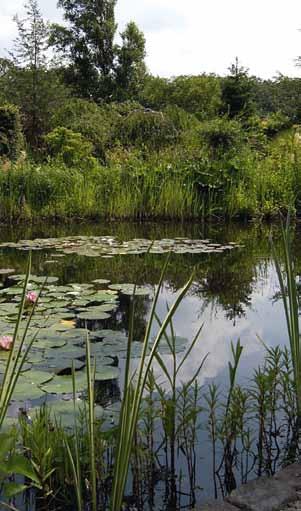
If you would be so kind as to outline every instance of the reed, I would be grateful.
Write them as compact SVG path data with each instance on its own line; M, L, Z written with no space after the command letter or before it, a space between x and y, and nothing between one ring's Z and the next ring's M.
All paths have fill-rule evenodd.
M28 342L27 339L27 335L31 320L35 310L38 300L38 298L33 305L26 323L23 334L19 338L19 332L23 315L26 296L27 287L30 276L31 266L31 253L29 256L25 280L24 281L22 296L17 318L14 330L12 346L8 358L0 391L0 431L6 416L8 407L21 372L29 352L38 332ZM28 344L25 348L25 340ZM40 294L38 296L39 299Z
M274 260L280 286L282 299L284 307L288 334L290 346L290 350L296 391L298 420L301 427L301 345L299 321L299 317L298 294L296 284L296 274L292 256L291 241L291 237L288 217L285 225L281 224L282 243L284 258L284 267L282 271L280 259L272 241L272 247Z
M168 311L166 316L161 325L153 343L150 353L148 354L151 332L153 323L156 317L156 308L162 285L168 262L168 259L163 268L155 296L145 334L139 366L136 374L133 375L131 369L131 346L133 339L133 324L131 321L128 346L124 382L124 392L120 416L117 446L116 451L115 465L113 477L113 484L110 507L112 511L120 511L127 479L134 436L137 425L139 412L143 395L154 358L155 358L160 341L164 337L174 315L179 305L193 281L193 275L179 293L175 301Z

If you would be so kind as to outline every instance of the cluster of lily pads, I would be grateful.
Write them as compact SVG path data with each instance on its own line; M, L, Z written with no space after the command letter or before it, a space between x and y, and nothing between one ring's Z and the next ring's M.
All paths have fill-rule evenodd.
M137 238L127 241L121 241L114 237L108 236L69 236L71 237L51 238L37 238L33 240L21 240L17 242L8 242L0 244L1 248L12 248L20 250L37 250L54 249L62 254L74 254L91 257L113 257L114 255L141 254L148 252L156 254L161 254L169 252L180 254L190 253L194 254L207 253L221 253L227 250L231 250L239 245L233 242L223 245L217 243L213 243L208 239L191 239L184 237L179 237L172 239L164 239L151 241L150 239Z
M91 355L96 363L95 382L105 382L116 380L119 375L119 359L125 358L127 350L127 332L108 329L107 322L118 309L120 294L133 295L134 284L113 284L107 279L98 279L86 284L70 283L66 285L60 285L56 276L47 277L32 275L27 289L28 303L34 302L38 292L42 288L38 304L27 335L30 340L35 335L35 340L27 358L13 395L13 401L19 403L46 400L62 414L64 410L68 410L67 400L71 399L73 387L72 370L76 372L76 390L79 396L85 393L87 388L85 343L88 335L91 342ZM158 254L169 252L180 254L221 253L239 246L232 242L226 245L211 242L206 239L191 239L182 237L151 241L147 239L134 239L127 241L122 241L110 236L72 236L63 238L46 238L5 243L0 244L0 248L11 248L21 250L55 250L55 258L70 254L94 257L112 257L116 255L139 254L147 252ZM1 268L0 275L5 278L0 283L0 335L3 341L0 347L0 386L9 353L9 341L12 337L21 299L25 275L16 275L12 268ZM131 353L132 357L139 357L141 352L141 338L132 343ZM152 287L136 286L135 295L146 296L152 293ZM186 348L187 339L178 337L176 341L176 350L181 351ZM19 331L19 336L24 331L30 307L26 307ZM159 349L162 354L169 353L170 348L167 342L162 340ZM84 402L78 402L79 411Z
M125 332L105 328L105 321L118 309L120 293L132 294L134 285L128 284L111 285L109 280L98 279L88 284L71 283L67 285L58 285L58 277L45 277L32 275L26 292L31 296L43 288L27 335L29 340L35 335L35 340L27 358L13 395L13 401L24 402L45 399L50 400L51 406L69 410L61 405L61 399L68 400L72 394L72 367L76 372L76 390L79 395L85 392L87 387L85 346L87 335L91 342L91 356L96 362L95 382L106 382L117 379L119 375L118 359L126 356L127 344L127 336ZM3 269L2 275L9 276L9 285L0 289L0 330L2 338L12 336L19 308L23 287L24 275L12 275L10 269ZM4 373L9 351L0 350L0 384ZM25 327L30 308L26 307L19 331L21 337ZM137 286L137 295L148 295L152 293L152 288ZM133 356L140 356L141 342L133 342ZM83 402L79 401L77 406L82 406Z

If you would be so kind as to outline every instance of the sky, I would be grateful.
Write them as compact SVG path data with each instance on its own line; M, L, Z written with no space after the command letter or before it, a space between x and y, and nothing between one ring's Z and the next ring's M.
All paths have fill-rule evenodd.
M290 76L301 76L301 68L297 68L295 64L296 57L301 54L301 0L117 0L116 16L120 32L128 21L134 20L145 34L147 55L146 62L149 70L152 74L168 77L184 74L215 73L222 75L226 74L228 68L237 56L243 66L249 69L250 73L265 78L271 78L280 73ZM12 17L16 12L22 14L23 0L0 0L0 56L5 55L5 49L9 47L17 32ZM40 0L39 4L44 17L52 21L61 21L62 13L56 8L57 0Z

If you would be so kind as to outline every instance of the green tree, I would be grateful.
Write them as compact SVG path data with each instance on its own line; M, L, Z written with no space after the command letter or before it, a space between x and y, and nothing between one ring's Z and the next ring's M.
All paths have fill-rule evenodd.
M45 69L46 61L48 27L45 23L42 17L36 0L30 0L25 4L26 12L26 18L20 19L17 15L13 18L17 25L18 35L14 42L14 48L11 54L12 59L15 65L19 70L18 76L22 83L22 87L26 90L28 99L27 120L27 134L30 141L36 146L39 130L39 103L41 71Z
M221 92L220 79L214 75L203 75L194 76L179 76L170 80L164 78L148 76L145 82L143 89L140 94L140 100L145 106L159 110L171 105L177 106L188 112L193 114L200 120L208 120L214 118L218 113L221 106Z
M14 46L10 54L10 59L2 59L0 66L0 78L1 94L5 100L16 105L20 108L26 139L33 148L38 148L42 142L42 136L47 131L52 113L62 101L66 98L67 92L60 81L56 70L48 68L47 55L48 26L43 20L36 0L30 0L25 4L26 15L22 20L18 16L14 17L18 30L18 36L14 42Z
M145 37L134 22L129 22L126 27L123 33L121 33L122 45L117 49L118 61L116 69L117 98L120 100L136 98L143 85L146 74L146 68L144 60L146 55L145 48Z
M255 87L254 80L248 74L248 70L241 66L240 65L237 57L235 63L229 68L230 74L222 80L222 100L223 104L222 109L223 113L227 113L231 119L239 116L244 119L254 113L255 108L254 97Z
M214 75L204 75L190 76L178 76L170 83L170 95L169 102L178 106L190 113L194 113L199 120L208 120L214 118L217 114L221 105L221 93L220 80Z
M98 99L110 96L112 87L112 74L114 66L115 52L114 38L117 28L114 11L117 0L59 0L57 5L64 9L64 18L69 26L63 26L55 24L51 26L50 43L62 56L67 57L68 67L66 75L66 79L77 91L82 97Z
M143 88L139 94L139 99L141 103L146 107L154 109L159 110L167 106L169 100L170 94L170 87L168 79L157 76L147 75L144 81Z

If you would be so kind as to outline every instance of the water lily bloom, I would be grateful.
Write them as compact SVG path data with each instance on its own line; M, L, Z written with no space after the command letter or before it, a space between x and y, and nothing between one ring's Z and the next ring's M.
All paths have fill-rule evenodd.
M13 341L13 337L11 336L3 336L1 337L0 338L0 350L2 350L9 351L12 347Z
M28 303L33 304L37 301L38 296L36 292L34 291L29 291L26 295L27 304Z

